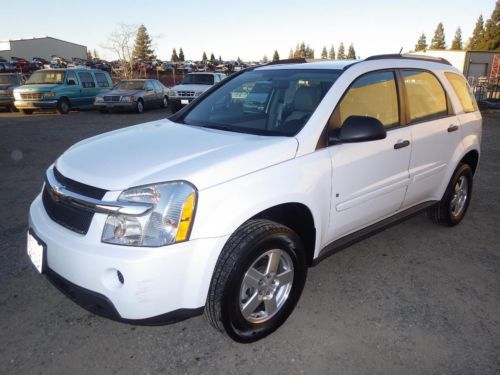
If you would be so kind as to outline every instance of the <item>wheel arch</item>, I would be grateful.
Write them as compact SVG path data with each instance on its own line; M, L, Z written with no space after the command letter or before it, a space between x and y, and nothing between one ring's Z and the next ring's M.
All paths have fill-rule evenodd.
M479 161L479 153L477 150L473 149L469 151L462 157L462 158L459 163L464 163L468 164L471 168L474 176L477 169Z

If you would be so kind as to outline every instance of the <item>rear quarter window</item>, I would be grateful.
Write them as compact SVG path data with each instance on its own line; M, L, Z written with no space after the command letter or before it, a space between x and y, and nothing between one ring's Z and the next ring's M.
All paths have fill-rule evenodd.
M109 87L110 85L105 74L103 73L95 73L95 78L97 82L98 87L102 87L101 88L105 87Z
M454 91L458 98L465 113L474 112L478 110L477 104L475 99L467 83L463 77L458 74L449 72L445 72L445 75L448 80L453 88Z
M95 81L94 80L91 73L85 72L81 72L77 74L79 77L83 88L92 88L96 87Z

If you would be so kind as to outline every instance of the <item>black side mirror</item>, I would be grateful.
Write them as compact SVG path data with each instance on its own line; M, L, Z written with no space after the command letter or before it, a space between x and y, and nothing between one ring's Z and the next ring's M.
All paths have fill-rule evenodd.
M328 145L343 143L351 143L371 141L378 140L386 138L387 134L384 126L379 120L373 117L363 116L349 116L344 122L341 127L342 128L328 130Z

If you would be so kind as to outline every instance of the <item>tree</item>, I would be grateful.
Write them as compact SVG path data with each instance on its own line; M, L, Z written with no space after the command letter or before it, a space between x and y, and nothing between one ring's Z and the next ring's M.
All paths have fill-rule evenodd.
M177 62L179 61L179 57L178 56L175 48L174 47L172 53L171 57L171 61L173 62Z
M243 62L239 56L236 61L237 66L238 65L241 65Z
M179 57L178 55L179 61L184 62L185 60L185 58L184 53L182 48L180 48L179 53Z
M155 58L152 47L152 41L149 35L145 26L142 23L137 30L134 48L133 53L134 58L145 60L149 61Z
M433 49L437 50L441 50L446 49L445 37L443 24L439 23L435 31L433 39L432 39L430 48Z
M207 52L203 52L202 61L204 63L206 63L208 59L206 53Z
M340 60L345 60L346 58L345 52L345 48L343 43L340 43L339 48L337 55L337 59Z
M321 58L322 60L326 60L328 57L326 46L324 46L321 53Z
M490 18L486 21L484 31L483 42L481 48L485 50L500 50L500 2L497 1L493 12Z
M335 60L336 55L335 54L335 50L333 45L332 44L329 52L329 59L331 60Z
M91 50L87 49L86 54L86 56L87 60L91 60L92 58L92 54Z
M310 47L308 43L307 46L305 48L304 57L310 59L314 59L314 50L311 48Z
M273 56L272 60L273 62L281 60L280 59L280 58L277 50L275 50Z
M289 55L288 58L290 59L294 58L294 53L293 49L290 49Z
M356 59L356 55L355 50L352 43L351 43L348 49L347 59L349 60L353 60Z
M133 66L133 39L137 32L137 28L135 25L125 24L121 23L117 29L110 34L106 45L102 47L113 52L117 55L119 62L119 71L123 77L127 78L132 76Z
M462 50L463 48L463 46L461 29L460 26L456 31L455 35L450 48L452 50Z
M219 55L219 57L218 62L221 63L223 62L222 59L221 55Z
M426 50L428 46L425 33L422 33L419 38L416 45L415 46L415 51L424 51Z
M95 58L99 58L99 56L97 51L94 47L93 52L93 57Z
M477 50L481 48L484 43L484 32L485 34L483 17L484 16L480 15L477 21L472 35L470 39L469 38L468 48L472 50Z
M304 58L306 57L306 47L304 42L302 42L299 47L299 56L297 57Z
M262 59L263 64L264 63L268 63L268 59L267 55L264 55Z
M215 57L213 53L212 54L211 52L210 61L213 65L215 62Z

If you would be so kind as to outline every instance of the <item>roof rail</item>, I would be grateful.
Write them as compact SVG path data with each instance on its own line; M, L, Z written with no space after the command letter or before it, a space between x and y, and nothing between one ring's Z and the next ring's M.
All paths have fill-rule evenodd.
M265 66L274 65L286 64L290 64L307 63L307 60L304 58L293 58L289 59L286 59L270 62L266 64L265 65Z
M365 61L378 60L389 59L403 59L420 60L432 62L440 63L448 65L452 65L449 61L443 58L423 55L409 54L383 54L379 55L375 55L369 57L363 60Z

